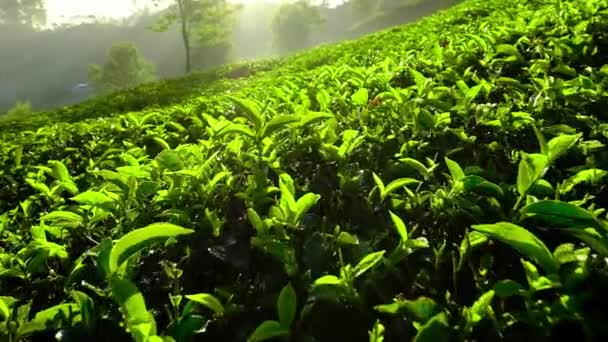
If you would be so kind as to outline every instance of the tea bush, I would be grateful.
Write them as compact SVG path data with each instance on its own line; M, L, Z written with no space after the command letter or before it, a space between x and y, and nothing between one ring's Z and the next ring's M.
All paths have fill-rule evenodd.
M0 320L0 331L11 340L59 337L63 340L209 341L392 341L503 340L574 338L598 341L605 337L608 240L608 126L605 109L608 104L608 0L467 0L411 25L380 32L352 42L318 48L282 60L259 62L245 78L225 78L225 71L150 84L54 112L3 120L0 143Z

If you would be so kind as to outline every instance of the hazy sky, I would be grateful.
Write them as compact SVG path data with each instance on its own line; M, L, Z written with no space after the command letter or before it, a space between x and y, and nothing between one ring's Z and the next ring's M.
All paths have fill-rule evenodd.
M47 13L49 23L65 22L69 17L95 15L101 17L108 17L119 18L128 16L138 7L146 6L150 1L143 0L88 0L47 0ZM232 0L232 2L249 3L253 3L258 0ZM333 4L342 2L342 0L330 0L329 2ZM268 0L271 1L282 1L280 0Z

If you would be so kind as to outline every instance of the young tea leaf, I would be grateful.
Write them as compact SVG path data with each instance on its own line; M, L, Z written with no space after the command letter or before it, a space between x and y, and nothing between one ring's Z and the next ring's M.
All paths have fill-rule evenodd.
M458 181L462 180L465 176L464 172L458 163L452 160L447 157L444 157L445 162L449 170L453 180Z
M543 242L527 230L519 226L506 222L500 222L493 224L472 225L472 228L485 234L493 238L509 245L528 258L536 262L544 268L548 273L556 273L559 267L557 262Z
M94 207L105 208L109 205L113 204L114 200L106 194L100 192L94 191L86 191L72 198L76 202L83 205L89 205Z
M379 320L377 320L374 325L373 329L369 332L369 342L383 342L384 340L384 333L385 329L383 325L381 324Z
M259 342L267 340L278 337L281 337L289 335L289 329L284 328L278 321L265 321L258 326L252 334L248 337L247 342Z
M434 316L425 323L418 331L412 342L446 342L450 340L449 331L449 326L448 317L446 313L442 311Z
M251 100L243 99L228 95L227 96L245 115L253 124L257 132L262 129L262 121L261 110L258 104Z
M555 160L565 153L572 147L575 145L578 140L582 135L580 134L572 135L568 135L564 134L551 139L547 144L547 149L548 151L547 156L550 161Z
M591 212L573 204L556 200L542 200L523 207L519 212L525 216L532 216L554 226L565 227L570 228L574 225L584 228L591 226L598 226L599 224Z
M200 294L185 295L185 297L191 301L206 307L212 310L215 314L219 316L223 315L224 311L224 307L220 300L214 296L210 294L206 293L198 293Z
M114 273L128 258L145 248L155 243L163 241L169 238L193 233L194 231L190 229L186 229L169 223L155 223L143 228L137 229L126 234L119 239L113 247L110 253L109 260L109 269L110 273Z
M519 165L517 180L517 188L520 195L526 194L532 185L543 176L546 171L549 161L545 155L539 154L530 154L524 153Z
M381 192L381 199L383 200L389 195L398 189L408 185L421 183L420 181L412 178L400 178L393 181L387 185L385 189L380 188Z
M594 168L590 169L582 170L573 176L567 179L560 188L560 193L566 194L574 189L574 187L580 184L585 183L592 185L599 184L602 180L602 179L608 175L608 171L603 170L601 169Z
M282 116L277 116L271 119L265 126L261 134L262 137L266 137L271 136L275 132L282 128L286 127L290 124L300 121L300 117L293 115L280 115Z
M8 319L10 316L10 311L9 307L6 303L1 297L0 300L0 317L4 320Z
M18 334L23 336L38 332L54 329L69 328L69 323L77 323L82 320L81 319L79 307L76 303L66 303L62 304L59 304L43 310L36 313L33 319L24 324L19 327ZM64 325L63 323L68 323Z
M382 259L385 252L383 249L382 251L374 252L367 255L361 259L354 269L354 277L357 278L378 263Z
M126 321L127 321L128 325L134 325L153 321L153 317L147 310L144 297L135 284L129 280L123 278L113 277L110 280L110 284L112 292L112 295L121 308Z
M368 104L369 98L369 92L367 88L362 88L357 91L351 96L351 99L355 105L360 106L364 106Z
M401 219L401 218L394 214L393 212L389 211L390 216L397 231L401 239L402 243L408 240L408 236L407 229L404 223Z
M277 309L280 325L287 330L290 329L291 326L296 314L297 304L297 300L295 291L290 282L281 290L278 298L277 305Z
M430 172L423 164L417 160L412 158L402 158L398 160L409 166L417 170L422 176L426 178L430 175Z

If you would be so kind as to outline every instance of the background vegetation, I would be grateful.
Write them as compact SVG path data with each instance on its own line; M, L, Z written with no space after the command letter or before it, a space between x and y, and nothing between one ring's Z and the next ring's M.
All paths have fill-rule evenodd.
M0 69L0 114L13 106L18 100L30 102L36 110L46 110L69 104L78 103L91 97L93 91L80 89L77 85L88 82L88 69L90 64L103 65L112 45L125 42L133 43L147 60L154 65L159 77L170 78L182 75L185 69L184 49L180 25L168 25L176 16L170 12L157 13L151 10L137 13L132 17L124 20L91 17L75 18L73 23L49 26L41 26L44 21L44 2L36 0L4 0L0 5L0 40L2 44L2 58ZM228 17L212 15L223 20L212 25L203 25L212 39L204 38L204 30L196 32L197 38L191 52L191 69L207 69L231 62L278 56L315 45L356 37L383 27L404 23L453 3L437 0L430 0L404 8L394 18L388 18L368 12L358 12L350 2L334 8L323 6L317 8L324 23L312 27L308 41L290 40L295 43L289 49L281 48L275 42L280 39L287 40L284 32L282 39L272 33L272 23L281 3L258 1L246 5L233 12L232 20L225 21ZM370 19L369 24L353 30L354 24ZM217 27L222 27L222 34L218 35ZM409 4L411 0L404 0L400 3ZM48 68L49 60L54 65Z

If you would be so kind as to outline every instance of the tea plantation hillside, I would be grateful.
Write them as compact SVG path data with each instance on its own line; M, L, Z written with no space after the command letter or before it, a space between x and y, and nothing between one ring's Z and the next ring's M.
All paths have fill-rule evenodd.
M410 25L378 33L356 41L315 49L285 59L225 67L207 73L147 85L56 111L0 120L0 333L3 341L267 341L507 341L568 339L594 341L608 338L608 147L608 0L469 0Z

